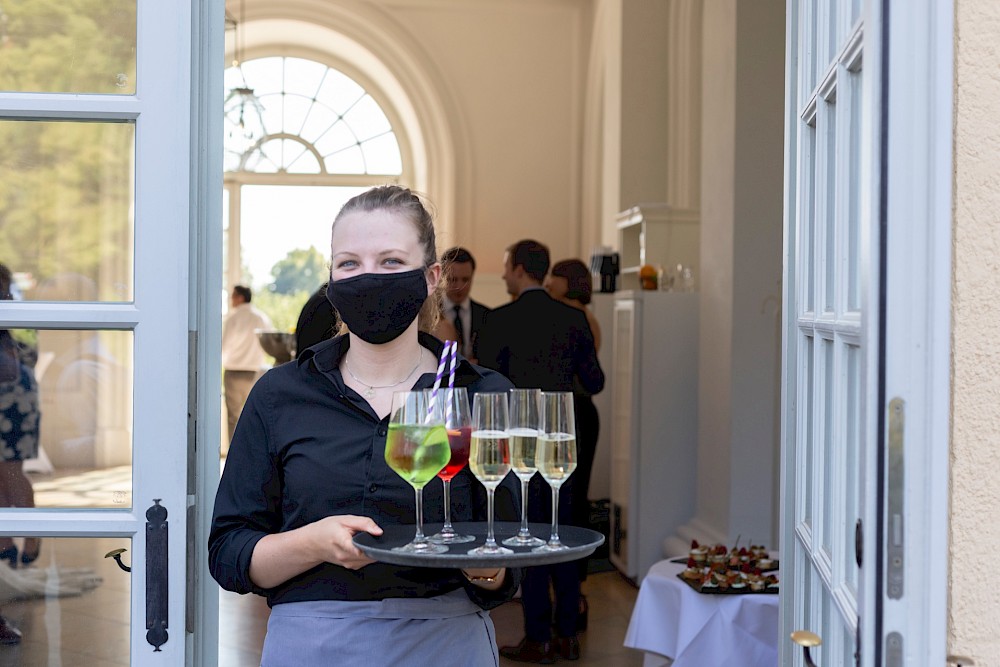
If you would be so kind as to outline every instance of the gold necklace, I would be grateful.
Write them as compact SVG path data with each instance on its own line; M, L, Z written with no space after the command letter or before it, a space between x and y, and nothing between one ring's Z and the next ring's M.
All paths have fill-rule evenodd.
M346 357L343 363L349 374L354 380L367 387L363 394L366 399L372 399L375 395L375 390L395 387L401 384L411 377L418 367L422 359L423 354L422 348L418 355L417 362L408 374L400 380L394 383L386 385L372 385L359 378L351 369Z

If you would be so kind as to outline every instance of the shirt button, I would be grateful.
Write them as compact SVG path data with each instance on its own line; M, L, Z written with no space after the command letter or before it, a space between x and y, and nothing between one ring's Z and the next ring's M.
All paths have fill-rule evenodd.
M380 436L386 436L387 432L385 428L383 427L379 427L376 433Z
M375 483L371 483L369 487L369 492L373 493L377 491L378 486Z

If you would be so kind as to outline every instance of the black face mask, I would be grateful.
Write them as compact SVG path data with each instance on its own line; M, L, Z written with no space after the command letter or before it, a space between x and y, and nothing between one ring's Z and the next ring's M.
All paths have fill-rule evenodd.
M326 291L327 297L352 334L371 344L382 344L392 341L403 333L417 317L427 297L427 281L424 268L411 271L379 274L369 273L329 282Z

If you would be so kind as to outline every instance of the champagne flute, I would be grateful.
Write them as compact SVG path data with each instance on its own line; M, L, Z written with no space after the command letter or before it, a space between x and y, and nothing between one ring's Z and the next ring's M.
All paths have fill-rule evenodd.
M573 396L571 392L541 392L541 422L536 451L536 465L539 472L552 488L552 522L551 535L547 543L534 549L535 553L564 550L570 548L560 542L558 530L559 489L576 467L577 463L575 423Z
M539 409L540 389L511 389L509 393L509 406L510 418L509 427L512 463L512 469L521 482L521 527L515 536L503 540L503 544L509 546L532 547L543 545L544 541L531 535L528 528L527 507L529 481L536 472L536 446L539 423Z
M488 502L488 530L485 544L471 550L467 553L478 556L513 553L513 550L497 545L494 535L494 491L511 469L508 436L508 402L506 393L477 393L474 398L473 409L473 426L469 462L470 468L475 476L487 488Z
M414 540L403 546L393 548L393 551L416 553L444 553L448 547L429 542L423 533L422 489L449 461L451 454L444 422L441 401L422 391L402 391L393 394L389 425L384 457L387 465L413 486L415 491L416 511L416 530Z
M451 523L450 500L450 486L452 478L468 464L470 449L471 423L468 395L465 387L447 388L439 388L438 399L442 401L444 413L444 420L451 452L450 460L437 475L443 482L444 524L440 532L428 538L432 542L438 544L451 544L475 541L475 536L458 534Z

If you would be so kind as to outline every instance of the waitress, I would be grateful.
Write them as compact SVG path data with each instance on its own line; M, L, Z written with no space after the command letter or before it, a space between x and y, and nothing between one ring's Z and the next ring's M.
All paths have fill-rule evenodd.
M431 388L443 343L427 334L436 319L441 267L437 261L433 221L420 199L406 188L381 185L346 202L333 223L328 297L343 321L342 334L306 350L296 361L269 370L252 390L236 429L217 495L208 547L211 575L227 590L264 595L272 609L262 656L262 666L363 665L498 665L496 639L488 611L510 599L519 585L520 571L501 568L468 569L412 568L372 561L351 542L358 531L380 536L386 524L413 524L415 511L412 488L384 463L384 448L393 391ZM452 482L453 513L457 520L485 520L485 496L466 468ZM505 391L513 385L498 373L474 366L462 358L456 373L456 386L467 386L469 393ZM519 517L514 484L508 479L498 493L498 516L511 521ZM432 492L426 507L440 506Z

